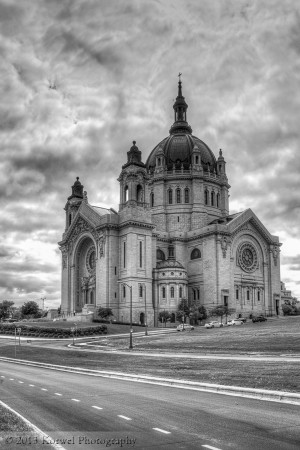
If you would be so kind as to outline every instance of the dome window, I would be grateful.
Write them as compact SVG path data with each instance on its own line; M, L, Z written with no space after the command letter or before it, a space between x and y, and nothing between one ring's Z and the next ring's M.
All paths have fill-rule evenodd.
M214 206L215 206L215 194L213 190L211 193L211 205Z
M198 259L202 258L201 257L201 253L199 249L197 248L196 248L192 250L191 255L191 260Z
M197 154L195 157L195 164L198 165L199 163L199 157Z
M189 190L187 187L184 192L185 198L185 203L189 203Z
M175 291L173 285L170 290L170 297L173 298L174 298Z
M207 188L205 191L205 205L208 205L208 198L209 194Z
M176 191L176 201L177 203L181 203L181 190L178 188Z
M158 166L161 166L161 158L158 158Z
M160 249L157 249L156 256L157 254L157 260L163 261L165 260L165 256L164 252Z

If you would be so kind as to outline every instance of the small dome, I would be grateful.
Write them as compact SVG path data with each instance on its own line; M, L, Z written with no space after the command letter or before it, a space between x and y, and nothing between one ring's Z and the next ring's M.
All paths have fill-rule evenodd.
M179 262L175 260L172 260L168 259L170 260L161 261L157 262L157 264L156 268L159 269L173 268L177 268L185 270L182 264Z
M216 169L216 159L213 153L207 145L197 137L187 133L183 133L181 134L172 134L168 137L162 140L151 152L146 162L146 166L149 171L153 170L156 165L156 158L162 149L165 157L165 162L168 170L172 170L174 164L176 169L180 169L182 164L184 169L188 170L192 162L192 154L195 144L198 148L200 153L202 166L204 170L212 172Z
M74 182L74 186L81 186L81 182L79 181L79 177L76 177L76 181Z

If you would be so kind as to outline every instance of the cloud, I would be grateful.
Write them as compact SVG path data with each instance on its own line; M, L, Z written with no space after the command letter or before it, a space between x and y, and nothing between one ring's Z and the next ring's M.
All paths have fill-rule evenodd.
M230 207L232 212L251 207L272 234L278 234L283 244L281 253L283 281L290 280L296 295L300 296L297 274L298 262L290 262L299 255L299 177L300 165L298 155L300 136L298 120L300 103L299 84L300 47L299 30L300 17L296 2L287 0L259 1L249 1L143 0L105 2L89 1L1 0L0 5L1 98L0 113L1 158L0 163L0 261L7 259L9 271L3 266L6 281L0 284L0 299L7 294L23 300L25 295L36 297L41 292L52 301L59 302L60 254L55 252L65 225L64 206L76 176L80 177L91 203L118 209L119 197L118 177L132 142L136 140L145 161L153 148L166 136L173 121L173 102L177 94L177 73L183 71L183 90L188 106L188 119L196 136L205 141L216 155L222 147L231 188ZM41 258L37 256L37 245L44 249Z

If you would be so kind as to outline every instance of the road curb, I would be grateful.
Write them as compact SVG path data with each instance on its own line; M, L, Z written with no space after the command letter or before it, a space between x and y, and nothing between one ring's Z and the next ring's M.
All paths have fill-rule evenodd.
M77 367L73 367L43 363L3 357L0 357L0 360L20 364L33 366L66 372L70 372L92 376L125 380L127 381L144 383L160 385L184 389L203 391L220 394L234 396L252 398L260 400L272 401L291 404L300 405L300 394L281 391L274 391L262 389L248 388L205 383L148 376L144 375L128 374L118 372L102 371Z

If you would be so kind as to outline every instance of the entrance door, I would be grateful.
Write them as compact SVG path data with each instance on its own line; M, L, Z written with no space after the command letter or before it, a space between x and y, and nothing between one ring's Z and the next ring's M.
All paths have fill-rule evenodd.
M141 325L144 325L145 323L145 315L142 311L142 313L140 313L140 321Z

